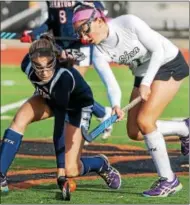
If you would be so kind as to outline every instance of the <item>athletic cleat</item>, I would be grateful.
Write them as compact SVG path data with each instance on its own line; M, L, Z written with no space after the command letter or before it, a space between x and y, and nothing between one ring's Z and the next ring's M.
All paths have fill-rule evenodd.
M102 140L107 140L109 137L109 135L110 137L113 129L113 126L111 126L105 130L102 136Z
M71 196L70 191L69 183L68 178L67 180L64 176L60 176L57 180L57 183L62 193L62 196L63 200L68 201L70 201Z
M185 156L189 154L189 135L186 137L180 137L181 143L181 153ZM185 119L184 121L189 129L189 118Z
M120 174L115 168L111 166L106 156L104 155L100 155L100 157L104 159L105 163L107 166L108 167L107 170L105 170L98 172L98 173L106 183L107 184L109 188L115 189L119 189L121 185L121 178Z
M1 192L8 192L9 190L6 176L4 176L1 172L0 175L0 182L1 188Z
M107 128L104 132L102 136L103 141L104 140L108 139L109 135L110 137L113 129L113 127L111 124L111 126ZM105 107L106 113L104 117L103 118L99 118L100 121L102 122L106 120L110 117L111 117L112 111L113 110L109 107Z
M85 146L89 144L88 140L87 142L86 140L84 143Z
M143 196L148 197L166 197L174 194L182 189L182 185L176 176L175 174L175 177L173 181L169 182L168 183L167 178L164 178L162 177L158 180L151 186L150 190L145 191L143 192Z

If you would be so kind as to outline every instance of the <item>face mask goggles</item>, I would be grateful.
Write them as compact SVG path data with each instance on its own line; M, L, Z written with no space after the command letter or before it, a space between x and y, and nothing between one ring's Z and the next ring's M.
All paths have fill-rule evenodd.
M55 54L51 49L45 48L38 48L40 49L36 49L33 53L30 54L30 58L32 65L33 69L34 67L35 72L39 73L43 71L49 71L53 70L56 64L56 58ZM38 57L49 57L52 59L45 65L43 65L32 60Z
M84 35L88 35L90 33L91 29L90 26L91 28L91 24L94 19L95 19L95 15L97 11L95 8L94 8L92 13L90 17L87 21L80 25L80 26L76 31L76 33L79 39L80 38L82 37L82 33Z

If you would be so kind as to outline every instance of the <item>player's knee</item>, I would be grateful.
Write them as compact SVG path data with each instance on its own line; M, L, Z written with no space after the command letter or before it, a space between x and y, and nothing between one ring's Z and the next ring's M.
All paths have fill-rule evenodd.
M126 128L128 137L131 139L136 141L143 140L142 134L141 133L138 127L133 126L129 125L127 125Z
M11 128L12 128L17 131L19 132L23 132L31 122L31 120L27 118L23 117L21 116L23 115L16 115L13 120L11 124Z
M75 177L80 175L80 171L77 165L73 164L75 165L72 165L66 166L66 176L69 177Z
M141 136L140 131L138 131L134 130L134 131L131 130L127 132L128 137L132 140L138 141L143 139L140 138L142 138L142 134Z
M142 133L147 133L145 134L152 132L153 129L154 131L155 126L155 122L150 118L152 117L148 117L142 114L143 115L139 115L137 118L137 123L139 128Z
M128 137L133 140L135 140L137 134L136 130L133 130L130 126L126 126L127 132Z

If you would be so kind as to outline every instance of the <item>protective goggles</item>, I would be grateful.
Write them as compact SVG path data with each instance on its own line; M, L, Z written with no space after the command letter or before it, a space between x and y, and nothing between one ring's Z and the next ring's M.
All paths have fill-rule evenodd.
M44 64L44 66L40 64L33 61L32 62L32 67L34 68L35 72L41 73L42 72L46 71L50 71L54 69L56 62L56 58L51 59L45 66Z
M35 72L39 72L53 70L56 64L56 58L55 54L52 50L45 48L39 48L41 49L37 49L32 53L30 54L30 58L32 65L33 69L34 67ZM38 57L51 57L51 59L46 65L42 65L32 60Z
M90 26L91 28L91 24L94 19L95 19L95 15L97 10L95 9L94 9L90 17L87 21L80 25L78 29L76 31L77 36L80 38L82 35L82 34L84 35L88 35L90 33L91 29Z

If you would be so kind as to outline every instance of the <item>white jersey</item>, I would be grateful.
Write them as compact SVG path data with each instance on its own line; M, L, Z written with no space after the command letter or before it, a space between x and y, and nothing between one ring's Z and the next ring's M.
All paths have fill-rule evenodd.
M177 47L164 37L157 32L153 30L143 21L137 17L133 15L124 15L113 19L108 22L109 34L106 40L102 41L100 44L95 46L93 56L93 64L107 88L110 101L112 106L119 105L120 107L121 96L121 92L117 82L109 66L109 62L114 62L120 64L128 65L132 72L134 76L143 76L142 84L150 86L156 74L161 66L174 59L177 55L179 51Z

